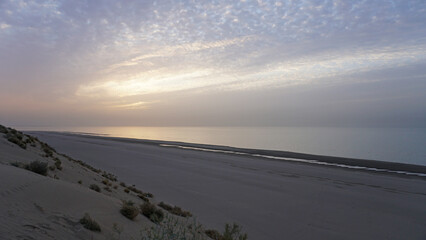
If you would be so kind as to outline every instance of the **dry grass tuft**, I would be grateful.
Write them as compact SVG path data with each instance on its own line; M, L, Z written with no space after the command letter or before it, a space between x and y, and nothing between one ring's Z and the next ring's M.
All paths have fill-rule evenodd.
M161 222L162 221L164 217L164 213L153 204L149 203L150 202L145 202L145 203L141 205L141 213L145 216L149 218L152 222L157 223Z
M163 202L161 202L157 205L172 214L183 217L191 217L192 215L189 211L185 211L180 208L181 207L173 206L169 205Z
M92 184L88 187L91 189L97 192L101 192L101 190L99 186L95 184Z
M79 220L79 221L83 226L85 228L89 230L94 231L101 232L101 229L99 224L93 219L92 219L88 213L85 213L84 217Z
M139 210L134 204L132 201L123 201L123 204L121 209L120 212L122 215L131 220L133 220L138 215L140 211Z

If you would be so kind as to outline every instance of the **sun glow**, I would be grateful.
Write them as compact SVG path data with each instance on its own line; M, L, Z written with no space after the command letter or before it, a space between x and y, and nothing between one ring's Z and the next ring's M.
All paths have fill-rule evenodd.
M206 82L200 79L207 77L211 74L211 70L198 70L191 72L186 72L178 74L164 74L156 77L152 76L145 77L143 76L130 80L120 81L115 80L90 84L81 86L77 91L77 95L84 96L102 97L106 96L113 97L125 97L150 94L164 92L176 91L190 89L198 87L205 86Z

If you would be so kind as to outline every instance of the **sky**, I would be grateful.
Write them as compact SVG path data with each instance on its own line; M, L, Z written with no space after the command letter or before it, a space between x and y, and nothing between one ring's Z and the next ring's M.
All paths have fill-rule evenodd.
M426 1L422 0L299 0L256 0L218 0L130 1L68 0L48 1L0 0L0 124L12 126L314 126L339 127L426 127Z

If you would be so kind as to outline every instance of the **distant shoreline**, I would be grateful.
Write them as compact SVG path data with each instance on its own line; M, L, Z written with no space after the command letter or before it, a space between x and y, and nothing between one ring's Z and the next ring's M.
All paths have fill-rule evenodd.
M362 170L376 172L396 174L420 177L426 177L426 166L413 164L402 163L373 160L350 158L330 156L310 154L286 151L270 150L258 149L240 148L227 146L204 144L173 141L154 140L130 138L118 137L111 137L100 134L77 132L45 131L24 131L28 133L42 133L44 132L78 136L83 137L130 143L152 144L164 147L171 147L197 151L201 151L214 152L224 154L235 154L261 158L270 160L296 162L308 164L315 164L357 170Z

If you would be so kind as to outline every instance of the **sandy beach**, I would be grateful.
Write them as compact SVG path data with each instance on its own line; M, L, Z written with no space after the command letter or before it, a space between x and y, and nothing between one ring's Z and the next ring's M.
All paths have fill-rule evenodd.
M249 239L426 239L426 178L401 174L350 169L299 162L268 159L260 157L185 149L167 146L162 142L75 135L63 133L45 132L32 132L31 134L46 142L60 152L117 175L119 179L153 193L158 199L175 204L191 211L199 221L208 227L221 229L226 222L238 222L249 235ZM417 166L421 173L424 167ZM407 167L416 169L415 164ZM167 143L174 146L178 143Z
M397 1L287 0L144 1L0 0L0 240L343 240L426 240L426 0Z

